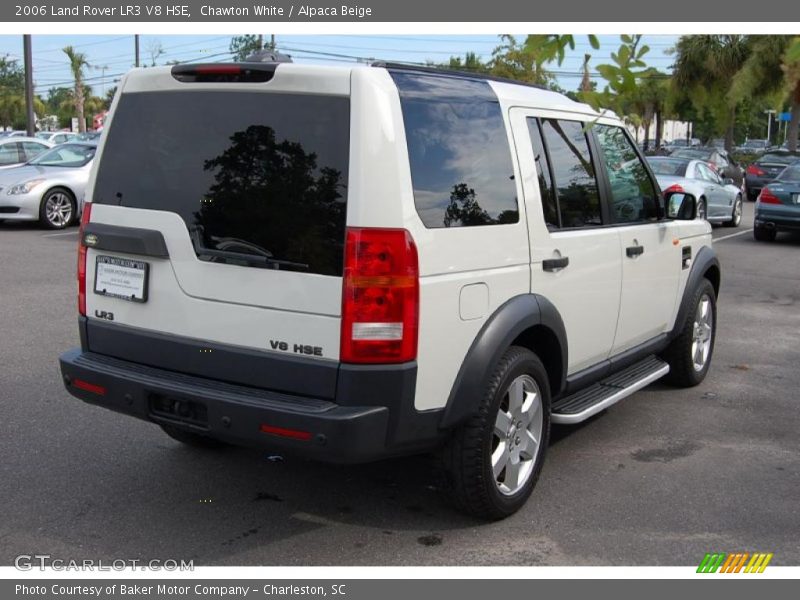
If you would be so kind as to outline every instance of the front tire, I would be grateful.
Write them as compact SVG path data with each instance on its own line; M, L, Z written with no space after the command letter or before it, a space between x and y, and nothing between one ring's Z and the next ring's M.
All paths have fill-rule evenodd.
M738 195L735 201L730 220L725 222L723 226L732 227L737 227L741 224L743 207L742 197Z
M531 494L542 468L549 438L550 418L550 392L547 374L539 358L527 349L513 346L506 351L485 384L482 400L477 413L455 431L443 450L443 459L452 498L461 510L483 519L494 520L505 518L520 509Z
M712 358L716 334L716 296L712 283L703 278L695 290L690 304L692 308L687 314L679 334L671 343L661 357L671 366L665 381L678 387L693 387L702 382L707 374Z
M62 188L53 188L45 193L41 200L39 214L39 220L42 225L49 229L63 229L73 223L77 213L75 200L71 193L67 190Z
M706 200L702 198L698 201L697 208L697 212L696 217L699 219L705 220L707 216Z

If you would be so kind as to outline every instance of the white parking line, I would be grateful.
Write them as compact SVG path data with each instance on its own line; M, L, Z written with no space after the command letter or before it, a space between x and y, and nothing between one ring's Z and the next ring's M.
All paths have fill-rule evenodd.
M717 238L713 238L713 242L717 242L721 241L742 235L750 233L752 233L752 230L748 229L741 231L731 234Z
M69 232L65 232L46 234L45 234L40 237L54 237L70 235L77 235L79 231L71 231Z

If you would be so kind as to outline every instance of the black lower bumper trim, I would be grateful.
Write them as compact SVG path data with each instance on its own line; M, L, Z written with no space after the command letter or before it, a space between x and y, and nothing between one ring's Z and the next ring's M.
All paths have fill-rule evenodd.
M351 463L364 462L399 453L401 449L386 442L396 436L390 435L390 409L385 406L363 406L338 404L330 401L288 395L181 374L75 349L60 356L61 371L67 391L83 401L152 422L172 425L237 445L280 449L328 462ZM430 437L429 428L423 428Z

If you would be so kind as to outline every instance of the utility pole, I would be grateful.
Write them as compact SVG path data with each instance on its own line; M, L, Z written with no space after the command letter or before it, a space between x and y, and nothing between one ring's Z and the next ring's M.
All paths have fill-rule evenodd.
M33 101L34 88L33 87L33 72L31 42L31 35L27 34L23 36L24 63L25 73L25 90L26 102L27 124L27 136L33 136L35 132L35 119Z
M100 97L105 97L105 72L110 68L106 65L102 66L93 65L91 68L95 70L101 70L101 93Z
M276 43L275 34L271 34L270 50L274 52L276 48Z
M134 35L135 41L135 67L139 68L140 64L140 51L139 36L140 35L136 34Z

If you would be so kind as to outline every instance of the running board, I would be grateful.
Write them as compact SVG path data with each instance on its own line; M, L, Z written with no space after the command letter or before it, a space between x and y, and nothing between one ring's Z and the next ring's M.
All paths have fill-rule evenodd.
M600 412L662 377L669 372L669 365L655 356L651 356L615 374L569 396L560 399L553 404L551 412L551 422L559 424L577 424Z

